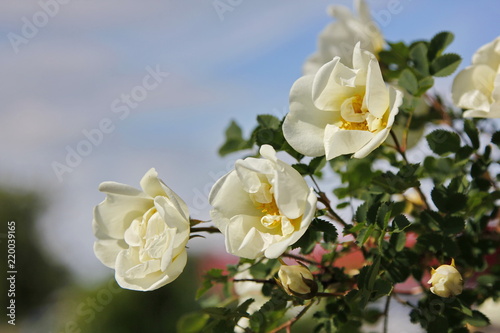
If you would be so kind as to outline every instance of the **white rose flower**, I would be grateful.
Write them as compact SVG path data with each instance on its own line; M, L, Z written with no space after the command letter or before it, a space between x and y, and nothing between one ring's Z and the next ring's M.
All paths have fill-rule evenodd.
M431 269L431 279L427 282L433 286L430 289L431 292L441 297L447 298L461 294L463 289L463 280L461 275L455 267L454 259L450 265L442 265L435 269Z
M309 188L301 175L289 165L277 159L275 150L270 145L262 145L260 152L263 158L247 158L236 162L235 169L219 179L213 187L209 196L209 201L213 208L210 213L213 221L217 228L224 234L227 252L245 258L253 259L263 256L270 258L277 258L302 236L310 224L315 212L317 199L312 188Z
M496 118L500 118L500 37L497 37L495 40L479 48L473 56L471 65L458 73L454 80L452 87L452 98L455 104L460 107L468 110L463 113L463 117Z
M127 185L114 182L104 182L100 184L99 191L106 193L106 199L94 208L93 230L97 240L94 245L94 252L98 259L105 265L115 270L115 279L122 288L143 291L150 291L166 285L178 277L182 272L186 264L187 258L185 247L190 235L190 224L188 208L184 202L169 188L159 179L155 169L150 169L142 179L140 183L142 191Z
M402 93L392 87L386 87L381 72L378 62L373 54L360 48L359 42L354 48L352 68L345 66L338 56L326 64L314 75L307 75L298 79L291 88L290 97L290 113L286 116L283 126L284 135L289 144L297 151L308 156L320 156L325 155L328 160L341 155L354 153L353 158L363 158L383 143L389 134L399 107L402 103Z
M313 297L317 290L317 286L315 282L312 274L308 268L304 266L300 265L282 265L278 271L279 283L287 294L308 299Z
M329 14L338 20L331 23L320 33L318 41L318 51L309 58L304 65L303 70L304 74L313 74L317 72L321 66L328 62L335 56L339 56L346 66L350 66L354 47L359 41L362 48L376 54L381 51L384 45L384 39L376 23L371 17L368 6L364 0L355 0L355 6L359 16L355 16L347 7L341 5L329 7Z

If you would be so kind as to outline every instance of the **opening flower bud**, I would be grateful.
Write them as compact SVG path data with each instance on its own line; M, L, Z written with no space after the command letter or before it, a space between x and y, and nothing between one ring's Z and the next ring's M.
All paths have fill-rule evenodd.
M278 284L290 295L298 297L305 299L310 299L316 294L317 290L317 285L312 274L306 266L300 265L294 265L290 266L286 265L282 265L279 270L278 274L279 280L277 280Z
M463 289L463 280L461 275L455 267L454 259L452 259L451 265L441 265L436 269L432 269L431 272L432 276L428 283L432 285L430 289L431 292L441 297L449 298L461 294Z

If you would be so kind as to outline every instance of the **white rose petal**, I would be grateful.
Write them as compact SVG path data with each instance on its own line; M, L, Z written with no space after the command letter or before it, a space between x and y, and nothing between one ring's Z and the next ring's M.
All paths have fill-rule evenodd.
M115 277L118 283L122 288L145 291L154 290L176 279L182 272L186 264L187 258L185 246L189 238L190 230L189 212L185 203L159 179L156 170L150 169L140 182L142 191L126 185L112 182L105 182L100 185L99 190L106 193L106 199L94 209L93 230L97 239L94 245L94 251L98 259L107 266L115 269Z
M313 190L307 186L306 182L298 172L289 165L277 159L275 150L270 145L263 145L260 152L263 158L248 158L244 160L238 160L235 165L235 169L218 180L212 189L208 199L213 208L210 213L215 225L225 236L226 248L229 253L246 258L253 259L263 256L270 258L277 258L302 236L311 222L316 208L316 197Z
M402 101L402 93L398 90L385 85L377 59L372 53L361 49L359 42L354 48L353 57L353 68L348 67L342 63L340 58L336 57L321 67L315 75L305 76L297 80L291 88L290 97L290 113L286 116L283 126L284 135L289 144L297 151L308 156L318 156L325 155L328 160L344 154L352 154L356 158L363 158L383 143L389 134Z
M371 18L369 9L365 0L355 0L355 7L360 16L355 16L350 9L344 6L330 6L329 13L332 17L337 18L335 22L331 23L320 33L318 43L318 51L311 56L309 58L304 65L303 70L304 74L314 74L326 63L336 56L340 57L346 66L352 66L353 47L360 41L362 48L376 54L381 51L385 43L382 35L375 21Z
M452 89L452 98L454 103L458 106L466 110L462 116L467 117L490 118L500 118L500 37L497 37L494 41L482 46L473 56L471 65L458 73L453 82Z

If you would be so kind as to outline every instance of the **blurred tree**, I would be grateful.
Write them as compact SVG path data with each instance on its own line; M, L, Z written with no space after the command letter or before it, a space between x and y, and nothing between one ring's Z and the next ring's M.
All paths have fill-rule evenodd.
M190 256L190 260L180 278L170 284L152 292L141 292L122 289L116 283L113 278L93 289L74 288L66 293L65 300L61 301L57 310L58 323L56 333L66 332L91 333L101 332L112 333L116 332L125 333L147 332L152 333L166 333L175 332L178 318L187 313L201 309L195 300L196 286L200 283L194 280L198 277L196 259Z
M15 272L16 270L15 280L16 327L24 321L36 321L46 311L46 307L57 290L67 284L69 280L68 271L62 266L54 262L45 252L38 235L37 220L46 204L38 193L0 188L0 247L1 251L0 260L2 270L0 284L2 309L6 309L10 300L7 294L9 287L7 283L7 246L8 224L12 227L13 223L8 222L15 222ZM12 325L4 326L5 321L1 320L0 331L5 332ZM5 319L5 312L1 316Z

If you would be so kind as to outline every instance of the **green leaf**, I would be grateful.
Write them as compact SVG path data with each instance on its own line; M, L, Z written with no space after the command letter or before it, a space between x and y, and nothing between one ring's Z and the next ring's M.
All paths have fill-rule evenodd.
M395 227L395 232L400 232L407 228L411 224L406 216L402 214L400 214L395 217L393 222Z
M424 93L434 85L434 79L432 76L428 76L418 81L419 88L417 94L418 95L420 96L421 95Z
M460 137L456 133L444 130L439 129L432 132L426 136L427 141L431 150L435 153L439 155L445 155L449 153L456 153L460 148Z
M203 332L203 330L210 317L208 314L199 312L193 312L182 316L177 323L177 333L196 333Z
M359 246L362 246L366 242L373 232L375 228L375 226L376 225L372 224L371 225L360 230L357 238L356 241Z
M448 257L452 257L452 258L457 256L459 252L459 249L455 239L449 238L450 237L447 237L443 238L443 245L442 243L443 254Z
M493 143L500 147L500 131L495 131L497 132L493 133L491 141Z
M446 47L452 43L454 39L454 35L450 32L444 31L435 35L432 39L429 46L428 59L433 60L436 56L440 56L442 52L446 49Z
M418 85L418 81L415 75L408 69L404 69L399 76L398 85L406 89L412 95L417 93L419 87Z
M467 196L461 193L456 193L448 190L442 186L436 186L431 192L431 197L434 203L439 210L446 213L453 213L465 208L467 201Z
M429 65L427 55L428 50L426 44L422 42L413 45L410 50L410 58L413 62L414 67L418 73L422 76L429 76Z
M254 277L258 279L266 279L271 273L277 264L278 261L275 259L269 259L271 260L263 261L259 261L250 267L250 274Z
M316 218L314 221L316 228L322 232L323 232L323 238L325 242L333 242L337 239L338 235L338 233L336 227L328 221Z
M469 138L471 142L473 148L477 150L480 146L479 137L479 133L477 128L473 121L469 119L464 119L464 130Z
M257 121L259 125L263 128L270 129L279 129L281 125L281 120L276 117L272 115L258 115L257 117Z
M296 163L298 164L293 164L292 167L296 170L302 175L308 175L310 174L308 165L301 163Z
M404 248L406 243L406 234L403 232L399 232L401 233L394 233L392 234L390 239L390 243L394 248L397 252L401 252Z
M222 307L209 307L203 309L203 312L211 317L216 318L214 319L224 320L226 316L230 311L229 309Z
M375 281L374 288L374 293L372 293L371 298L372 301L379 299L380 297L387 296L390 294L393 288L393 284L389 281L380 278Z
M249 148L253 145L242 138L242 131L238 124L233 120L230 124L226 130L225 134L226 138L226 142L219 148L219 155L224 156L230 153Z
M198 299L210 289L211 289L215 282L216 283L222 283L227 282L227 276L223 274L223 270L221 269L210 269L205 273L203 282L202 284L197 291L196 295L196 299Z
M450 217L446 217L443 221L442 229L445 235L451 235L459 233L463 231L465 227L465 222L463 218L456 216L448 216Z
M471 147L467 145L466 146L460 147L460 148L456 153L455 158L455 162L457 162L459 166L460 165L466 164L470 159L471 155L474 153L474 149Z
M232 120L230 124L226 130L225 133L227 139L242 139L242 131L239 125L233 120Z
M486 326L490 324L490 320L482 313L476 310L472 310L473 314L470 316L465 318L465 321L469 324L476 327L482 327Z
M317 242L319 241L320 235L317 230L312 230L316 228L308 228L306 231L298 241L293 244L292 245L292 249L299 248L300 246L301 250L301 253L306 254L307 254L311 253L316 245Z
M387 228L389 220L391 215L392 207L392 203L389 203L383 202L377 212L376 221L377 224L381 230L385 230Z
M460 64L462 59L458 54L450 53L439 56L433 60L430 66L430 71L433 76L438 77L444 77L452 74L457 68Z
M359 206L356 211L355 217L357 222L360 223L365 223L367 219L367 214L369 206L368 202L365 202Z
M320 156L312 159L309 164L309 169L311 173L312 174L316 173L316 172L321 170L325 165L326 164L326 160L325 156Z

